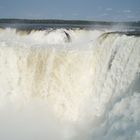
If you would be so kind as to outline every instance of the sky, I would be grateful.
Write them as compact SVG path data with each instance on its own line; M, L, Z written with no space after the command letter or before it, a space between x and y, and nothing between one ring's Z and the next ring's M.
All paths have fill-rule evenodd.
M79 20L88 20L109 21L136 21L140 20L140 0L0 0L0 18L13 18L42 19L63 19L70 20L68 19Z

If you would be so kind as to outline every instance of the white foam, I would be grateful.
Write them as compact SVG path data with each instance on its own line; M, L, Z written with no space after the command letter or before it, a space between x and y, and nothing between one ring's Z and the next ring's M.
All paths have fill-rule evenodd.
M33 139L70 140L88 140L92 139L101 140L113 139L120 140L139 139L140 133L139 125L140 121L140 112L139 108L140 102L139 89L140 53L140 41L139 37L129 37L124 35L114 34L102 34L105 32L90 30L63 30L65 29L50 31L35 31L28 34L21 34L16 32L16 30L7 29L1 31L0 38L0 114L2 114L0 117L0 139L6 140L11 139L22 139L28 140ZM71 36L71 42L67 42L65 31Z

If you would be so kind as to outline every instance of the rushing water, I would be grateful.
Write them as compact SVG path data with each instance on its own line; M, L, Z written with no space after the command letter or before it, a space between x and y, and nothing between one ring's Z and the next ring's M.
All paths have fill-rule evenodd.
M0 139L5 140L90 140L140 140L140 53L140 40L139 33L135 31L127 31L126 28L121 27L122 30L116 30L116 28L108 29L104 28L100 29L81 29L77 28L71 29L62 28L62 26L56 29L50 28L39 30L18 30L11 28L11 23L9 28L0 29Z

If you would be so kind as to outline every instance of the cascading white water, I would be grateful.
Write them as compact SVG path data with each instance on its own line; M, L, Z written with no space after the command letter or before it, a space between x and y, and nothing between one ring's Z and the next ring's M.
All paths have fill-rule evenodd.
M23 32L17 32L13 29L0 30L0 115L0 139L7 140L15 139L32 140L47 140L45 139L53 140L106 140L110 139L117 140L136 140L140 139L140 111L139 107L140 103L140 47L140 38L138 37L115 34L108 34L102 31L92 30L68 30L62 29L51 31L32 31L31 33L27 34ZM67 37L66 33L70 34L70 43Z

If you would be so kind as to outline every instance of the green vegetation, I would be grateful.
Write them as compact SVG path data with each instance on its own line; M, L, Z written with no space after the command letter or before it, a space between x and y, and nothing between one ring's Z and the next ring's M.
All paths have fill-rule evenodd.
M133 26L140 26L140 21L132 22L114 22L98 21L88 21L84 20L86 21L82 20L65 20L49 19L44 20L28 19L0 19L0 23L7 23L16 24L14 23L18 24L22 23L23 25L23 23L32 24L76 24L81 25L79 24L84 25L107 25L122 24L129 24L129 25L131 24Z

